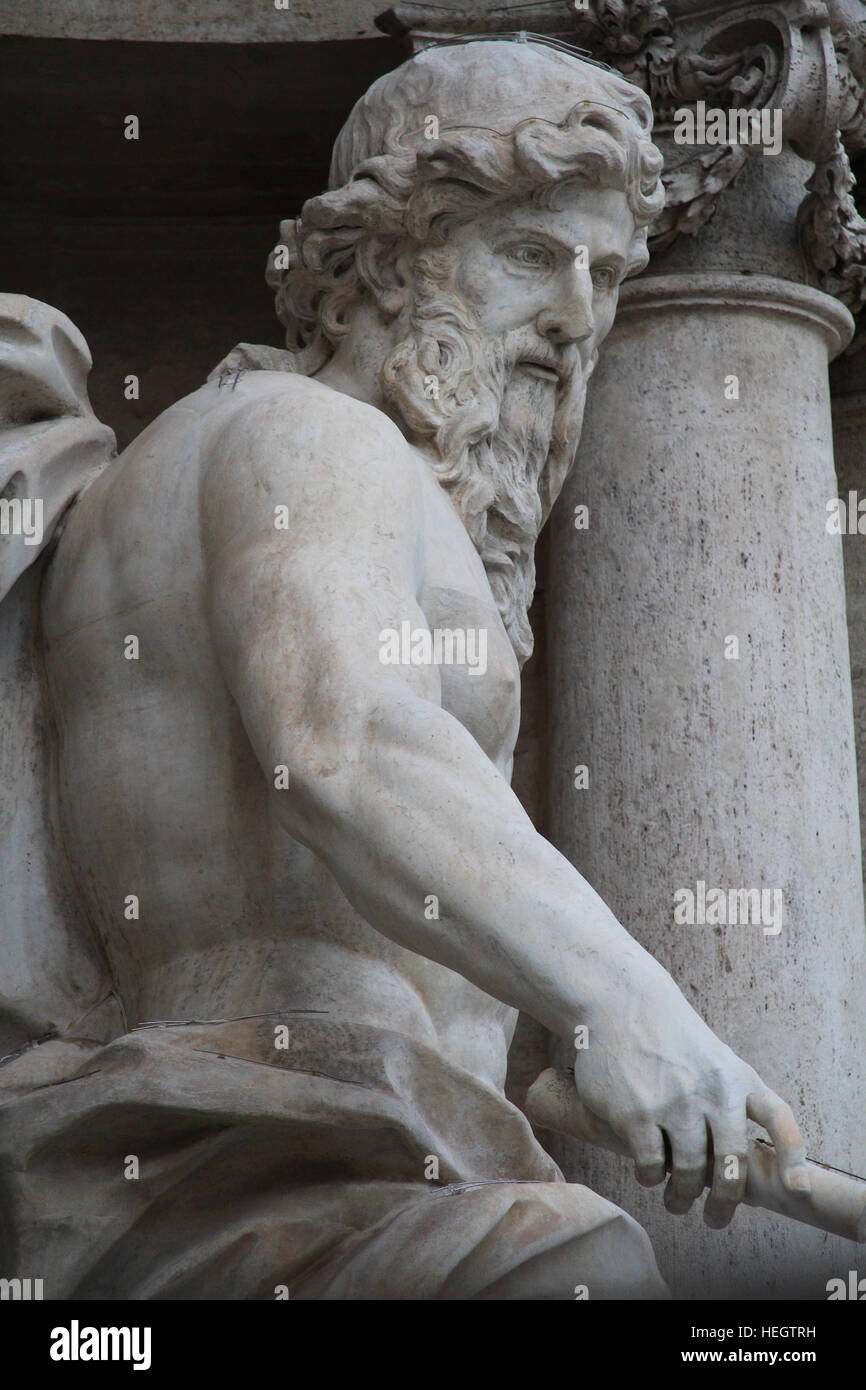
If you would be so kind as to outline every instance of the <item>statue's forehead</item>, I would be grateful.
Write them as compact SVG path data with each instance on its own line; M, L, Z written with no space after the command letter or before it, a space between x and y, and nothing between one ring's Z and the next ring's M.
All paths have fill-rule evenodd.
M549 197L541 203L531 195L507 200L493 200L476 211L467 223L494 235L521 230L542 232L571 245L579 232L593 230L627 246L634 234L634 223L625 193L615 188L593 184L578 178L571 178L549 189Z

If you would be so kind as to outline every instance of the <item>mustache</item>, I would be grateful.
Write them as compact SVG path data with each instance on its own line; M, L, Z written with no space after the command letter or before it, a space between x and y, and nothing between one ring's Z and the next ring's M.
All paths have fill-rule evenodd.
M567 384L581 365L579 351L576 345L560 347L530 331L516 330L504 336L503 345L506 363L510 372L524 364L539 366L555 373L561 386Z

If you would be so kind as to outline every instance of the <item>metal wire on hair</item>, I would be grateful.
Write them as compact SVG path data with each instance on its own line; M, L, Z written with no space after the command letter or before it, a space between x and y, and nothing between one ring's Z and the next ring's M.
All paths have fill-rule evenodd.
M449 37L418 40L423 44L413 58L432 48L487 41L508 41L512 42L540 44L576 57L582 61L617 76L621 76L617 69L593 57L589 51L553 37L524 30L518 31L497 31Z

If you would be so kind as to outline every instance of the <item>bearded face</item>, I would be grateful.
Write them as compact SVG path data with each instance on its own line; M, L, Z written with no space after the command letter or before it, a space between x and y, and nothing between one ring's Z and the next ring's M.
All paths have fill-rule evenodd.
M493 596L520 664L532 652L533 638L527 615L535 587L534 551L537 537L571 465L580 434L587 385L597 354L593 346L555 346L529 325L494 335L484 332L478 317L455 286L453 255L447 246L423 252L415 259L413 297L397 322L398 341L384 362L381 382L386 404L407 436L427 449L441 485L448 491L483 561Z

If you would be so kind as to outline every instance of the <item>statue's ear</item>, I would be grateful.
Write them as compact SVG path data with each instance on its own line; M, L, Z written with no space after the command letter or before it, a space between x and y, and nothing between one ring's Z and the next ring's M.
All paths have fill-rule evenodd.
M411 280L412 244L409 239L384 236L373 236L363 240L356 248L356 267L361 282L373 297L386 320L391 320L400 314L408 302Z

